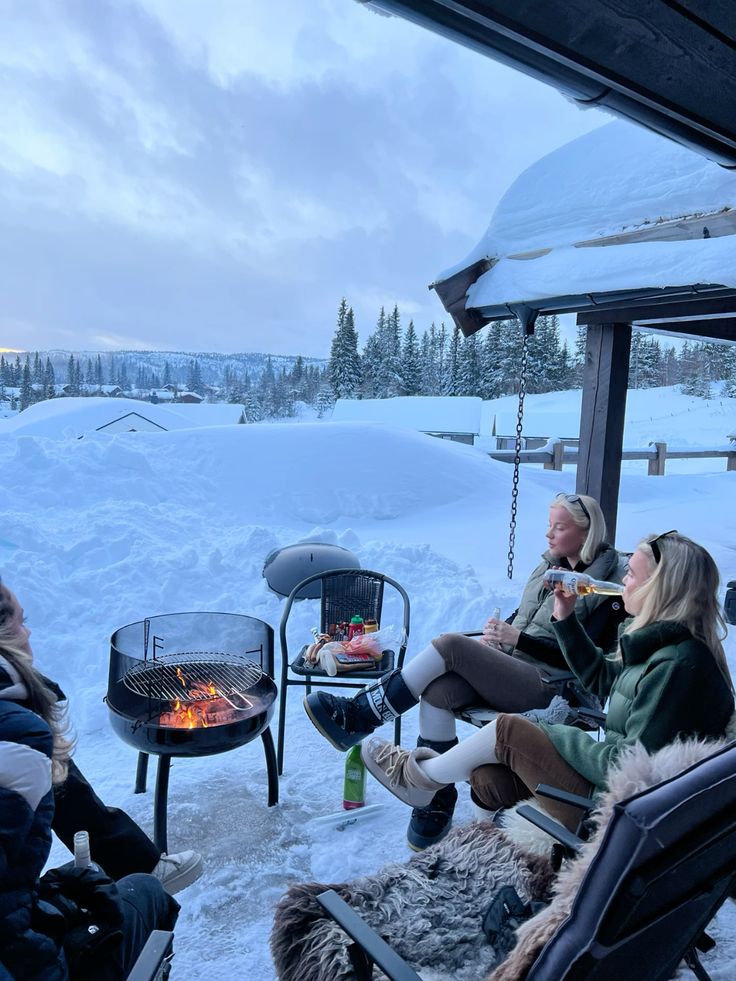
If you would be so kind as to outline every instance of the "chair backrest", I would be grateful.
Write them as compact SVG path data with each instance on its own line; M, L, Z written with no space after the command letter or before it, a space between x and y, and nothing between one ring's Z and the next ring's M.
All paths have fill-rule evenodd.
M403 608L399 655L402 661L407 644L410 626L410 603L408 595L402 586L389 576L374 571L357 569L340 569L313 575L295 585L284 606L280 624L280 636L282 655L288 659L287 626L293 604L304 595L304 590L316 581L320 586L320 629L325 633L330 625L348 621L355 615L376 619L380 625L383 606L385 585L392 587L397 592Z
M731 890L736 868L736 744L732 744L688 770L617 805L601 843L580 886L570 914L544 947L528 974L528 981L607 981L612 978L625 978L629 981L663 981L671 977L681 959L703 931Z
M321 581L321 608L320 623L322 632L327 632L329 626L350 620L355 614L365 619L374 619L380 623L383 602L384 580L382 576L368 572L356 570L352 573L343 573L338 575L326 574Z

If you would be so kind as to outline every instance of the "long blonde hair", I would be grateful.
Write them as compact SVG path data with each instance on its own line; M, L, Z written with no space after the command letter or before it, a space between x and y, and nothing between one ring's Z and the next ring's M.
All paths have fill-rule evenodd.
M0 654L18 674L27 692L27 703L30 709L45 720L51 730L53 741L52 770L52 782L56 785L63 783L67 776L70 756L74 745L74 739L69 733L69 725L66 709L59 705L56 694L48 688L43 677L33 665L32 658L18 643L17 627L12 622L17 608L10 590L0 582Z
M700 545L678 532L669 532L663 536L649 535L638 544L637 549L650 561L651 575L635 592L641 603L641 610L626 627L624 632L628 633L657 621L676 621L686 627L693 637L703 642L710 650L719 668L733 691L733 685L722 642L727 633L718 596L720 576L716 565L710 554ZM651 543L654 539L660 559L657 563Z
M562 507L568 512L574 524L582 529L587 529L587 534L580 551L580 559L587 565L591 563L597 554L606 537L606 523L601 509L597 501L588 495L566 494L561 492L557 494L551 503L549 507Z

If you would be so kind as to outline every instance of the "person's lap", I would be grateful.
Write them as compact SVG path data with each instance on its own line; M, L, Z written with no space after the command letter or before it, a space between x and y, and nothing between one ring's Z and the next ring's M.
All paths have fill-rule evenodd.
M454 711L482 703L498 711L522 712L547 706L555 693L553 687L545 684L540 673L534 665L461 634L443 634L432 642L447 665L447 672L429 684L420 696L436 707Z

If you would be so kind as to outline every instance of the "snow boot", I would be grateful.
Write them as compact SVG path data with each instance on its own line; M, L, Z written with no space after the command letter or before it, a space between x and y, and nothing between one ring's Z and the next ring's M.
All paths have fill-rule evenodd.
M421 851L443 839L449 832L458 795L454 784L449 784L437 792L430 803L423 807L414 808L407 830L407 842L414 851ZM416 745L427 747L441 754L458 744L457 738L447 741L432 741L419 736Z
M419 703L404 682L400 671L396 669L365 688L352 698L334 696L322 690L310 693L304 700L304 707L311 721L322 735L338 750L345 751L360 742L385 722L392 720Z

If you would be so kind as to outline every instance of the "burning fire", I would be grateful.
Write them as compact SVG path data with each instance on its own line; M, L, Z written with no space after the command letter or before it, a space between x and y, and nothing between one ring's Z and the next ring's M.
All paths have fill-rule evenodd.
M181 668L176 667L176 676L183 688L183 696L173 700L169 711L161 713L159 720L161 726L189 729L202 728L225 724L235 721L252 706L250 700L241 695L239 699L246 703L241 707L237 707L226 697L220 694L214 682L189 681Z

